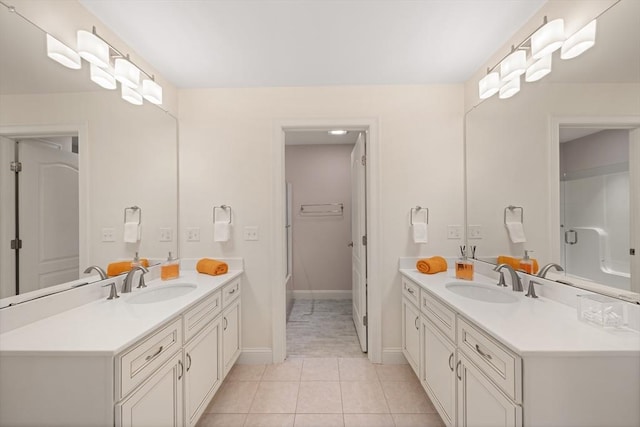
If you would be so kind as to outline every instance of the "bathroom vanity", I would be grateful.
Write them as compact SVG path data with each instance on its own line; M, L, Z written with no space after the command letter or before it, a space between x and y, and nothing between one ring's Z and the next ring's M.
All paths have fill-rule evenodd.
M425 275L401 262L402 306L402 348L405 356L447 426L487 425L497 426L640 426L640 333L630 328L601 328L577 320L576 309L543 296L536 299L524 297L525 292L512 292L511 287L498 289L496 280L476 274L474 282L460 282L451 270L433 275ZM588 292L572 288L574 295Z
M241 270L230 270L226 275L208 276L191 271L183 272L179 278L169 281L151 280L146 289L137 289L114 300L103 298L28 324L0 335L0 426L64 425L69 426L108 426L195 425L241 352Z

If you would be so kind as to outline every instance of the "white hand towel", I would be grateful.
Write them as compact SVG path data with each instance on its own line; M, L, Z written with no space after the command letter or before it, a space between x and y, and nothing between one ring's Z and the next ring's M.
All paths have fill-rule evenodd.
M231 224L226 221L224 222L214 222L214 242L224 242L229 241Z
M126 222L124 225L124 242L129 243L135 243L139 241L141 236L140 227L139 222Z
M414 223L412 226L412 231L414 243L428 243L428 229L426 223Z
M520 222L506 222L506 227L508 231L510 239L514 243L522 243L526 242L526 237L524 231L523 224Z

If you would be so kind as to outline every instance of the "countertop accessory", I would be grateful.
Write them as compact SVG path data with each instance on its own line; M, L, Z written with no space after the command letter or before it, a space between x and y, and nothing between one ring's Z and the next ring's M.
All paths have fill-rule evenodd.
M301 204L300 207L299 214L302 216L339 216L343 215L344 209L343 203L322 203L320 204Z
M577 295L578 300L577 309L577 315L579 320L599 326L604 327L620 327L627 324L627 316L624 302L604 295L588 294Z

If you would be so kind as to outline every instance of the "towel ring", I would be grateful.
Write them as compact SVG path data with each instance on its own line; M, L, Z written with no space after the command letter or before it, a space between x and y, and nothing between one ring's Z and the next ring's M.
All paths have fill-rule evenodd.
M426 210L426 224L430 223L429 222L429 208L423 208L419 205L414 208L411 208L410 213L410 224L411 226L415 225L413 220L415 216L416 213L422 210Z
M504 222L506 226L507 220L507 210L512 211L516 210L520 210L520 223L523 223L523 219L524 211L523 207L510 205L504 208Z
M132 216L137 210L139 213L138 220L138 224L141 224L141 220L142 212L140 207L136 206L131 206L133 207L126 207L124 210L124 222L127 223L127 212L131 212Z
M221 205L219 206L214 206L213 209L213 223L217 222L216 219L216 211L217 209L228 210L229 214L228 215L228 223L231 224L232 222L232 209L230 206L226 205Z

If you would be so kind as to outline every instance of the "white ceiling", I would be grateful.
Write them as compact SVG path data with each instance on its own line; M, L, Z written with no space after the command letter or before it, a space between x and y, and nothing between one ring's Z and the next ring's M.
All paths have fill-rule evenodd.
M285 133L285 145L318 145L339 144L352 145L356 143L360 131L354 130L349 131L344 135L330 135L327 130L287 130Z
M544 4L544 0L266 0L79 0L82 4L120 37L167 79L180 88L284 86L463 83L520 27Z

